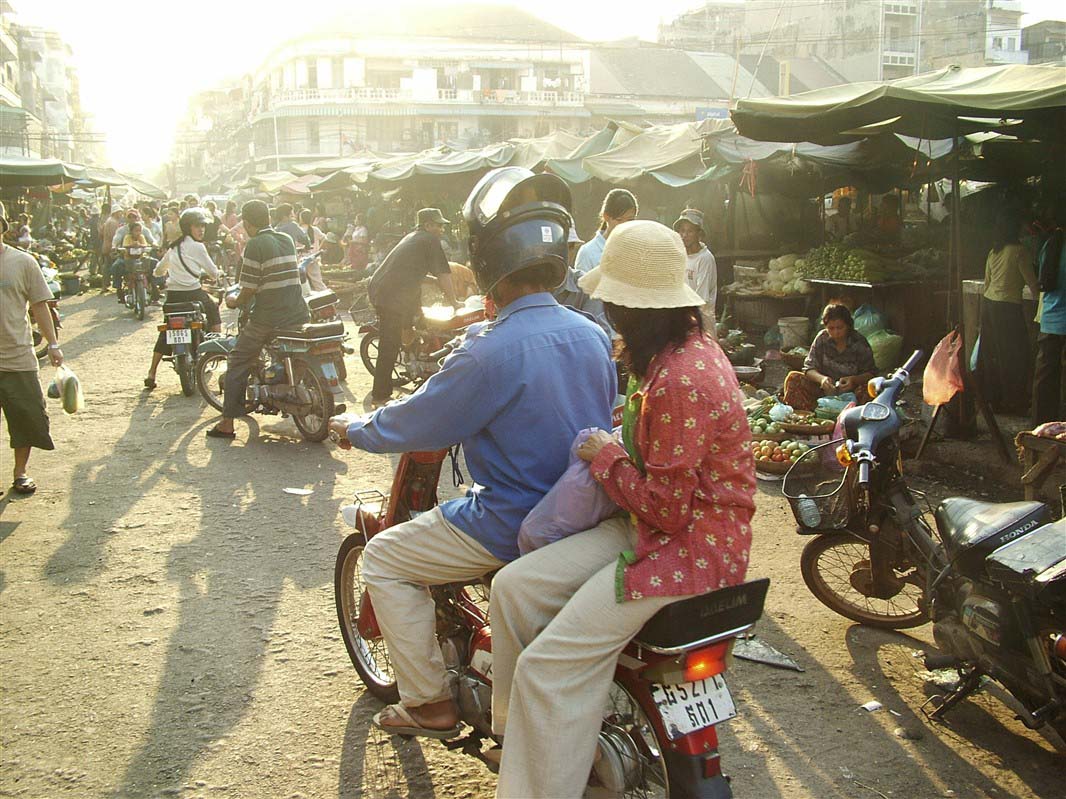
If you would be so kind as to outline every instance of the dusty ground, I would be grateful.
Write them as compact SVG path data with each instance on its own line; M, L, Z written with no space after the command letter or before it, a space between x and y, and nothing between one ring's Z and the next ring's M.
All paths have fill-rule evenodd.
M0 501L0 795L30 797L490 797L495 781L480 764L432 743L398 743L370 731L368 720L379 704L362 691L337 632L332 581L335 552L344 532L337 512L357 488L388 485L389 459L300 442L290 422L262 416L240 425L236 444L204 439L213 415L199 399L181 397L175 373L164 365L156 392L140 390L155 328L135 321L112 297L93 295L65 300L64 352L86 387L88 408L71 418L52 403L56 453L35 453L31 465L41 487L35 498ZM917 653L930 636L926 627L909 637L856 627L818 604L798 577L799 538L775 486L762 486L756 520L752 574L774 579L760 635L804 665L802 675L738 660L728 678L742 715L723 726L723 760L738 797L794 799L1063 796L1063 763L1043 738L1024 729L997 699L985 695L955 711L951 727L928 725L918 710L928 690ZM351 360L353 405L370 387L361 367ZM10 478L6 431L0 444L4 485ZM886 709L868 714L858 706L874 698ZM284 487L312 488L310 497L286 495ZM989 493L1011 496L1010 486L994 486ZM928 481L939 469L935 461L922 472Z

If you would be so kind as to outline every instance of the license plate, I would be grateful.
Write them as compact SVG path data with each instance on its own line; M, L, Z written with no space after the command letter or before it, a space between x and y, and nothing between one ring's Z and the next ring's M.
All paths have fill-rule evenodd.
M191 344L192 338L192 331L189 329L168 329L166 332L166 342L171 345L176 344Z
M651 684L650 688L652 697L662 718L669 739L674 740L701 729L718 724L737 715L735 705L723 678L719 675L702 680L674 685Z
M338 374L334 362L323 362L321 365L323 375L327 380L332 381L338 380Z

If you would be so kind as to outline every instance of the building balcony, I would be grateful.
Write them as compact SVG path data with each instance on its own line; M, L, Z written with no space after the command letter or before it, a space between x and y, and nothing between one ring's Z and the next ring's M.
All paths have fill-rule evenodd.
M883 66L896 66L913 67L916 63L916 54L914 51L896 50L883 50L882 55L881 62Z
M340 89L300 89L279 91L273 95L272 102L274 106L362 103L421 103L544 106L561 106L582 107L584 103L583 95L575 92L544 91L524 92L512 90L484 90L432 89L424 91L394 88L359 87Z
M22 105L20 96L17 88L9 85L5 82L0 82L0 105L14 107L18 108Z
M1024 13L1023 2L1020 0L991 0L990 6L991 10L998 10L1020 14Z
M916 2L907 2L907 0L887 0L883 4L884 14L889 15L915 17L918 13L918 7Z
M1019 64L1024 65L1029 63L1029 53L1024 50L1009 50L993 48L986 48L985 55L986 64Z

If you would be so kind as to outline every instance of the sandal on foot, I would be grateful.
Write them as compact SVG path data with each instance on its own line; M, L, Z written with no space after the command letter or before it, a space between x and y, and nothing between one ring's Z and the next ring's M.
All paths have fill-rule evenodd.
M144 380L144 384L145 388L150 390L156 388L157 386L156 380L147 376Z
M235 439L235 432L221 430L218 425L206 430L206 436L209 437L230 440Z
M37 490L37 486L34 480L27 476L23 476L13 479L12 489L15 493L23 495L31 495Z
M380 729L390 734L418 737L426 737L442 740L446 740L457 737L461 733L461 728L458 724L450 729L436 729L424 727L413 718L405 707L399 704L392 704L373 716L372 723ZM401 725L386 724L382 722L390 718L397 719L404 723Z

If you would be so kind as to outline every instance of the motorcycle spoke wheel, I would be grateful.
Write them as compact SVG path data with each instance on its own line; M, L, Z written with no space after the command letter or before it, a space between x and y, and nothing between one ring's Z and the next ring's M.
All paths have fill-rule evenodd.
M303 363L297 363L294 367L293 385L301 386L310 394L311 402L309 411L305 414L293 413L292 418L302 436L309 441L320 442L326 439L329 433L329 421L333 413L333 396L329 388L319 374Z
M898 588L893 596L885 598L871 596L857 588L855 582L864 583L870 566L870 550L867 543L851 535L841 533L818 536L806 545L801 558L801 569L804 581L816 598L836 613L857 622L871 626L892 629L905 629L919 626L929 621L925 610L922 583L914 566L904 571L894 570Z
M222 353L214 353L203 356L199 361L196 371L196 382L202 396L210 406L219 411L223 411L223 387L228 365L228 356Z
M195 368L192 356L188 353L184 353L176 357L176 368L178 373L182 391L184 396L193 396L196 390L196 379Z
M613 682L610 690L599 741L603 756L593 769L586 797L623 797L627 799L667 799L670 795L669 776L662 754L662 744L657 739L655 729L637 700L621 683Z
M379 348L379 333L369 333L363 336L360 346L360 355L364 366L371 375L375 374ZM411 381L404 370L400 368L400 361L408 355L402 349L397 358L397 363L393 370L392 381L394 387L402 386Z
M353 533L343 541L337 557L335 568L335 600L340 628L347 652L360 678L374 696L387 704L398 702L399 698L387 646L383 638L368 640L361 636L358 626L361 605L366 586L362 576L361 565L365 539L361 533Z

